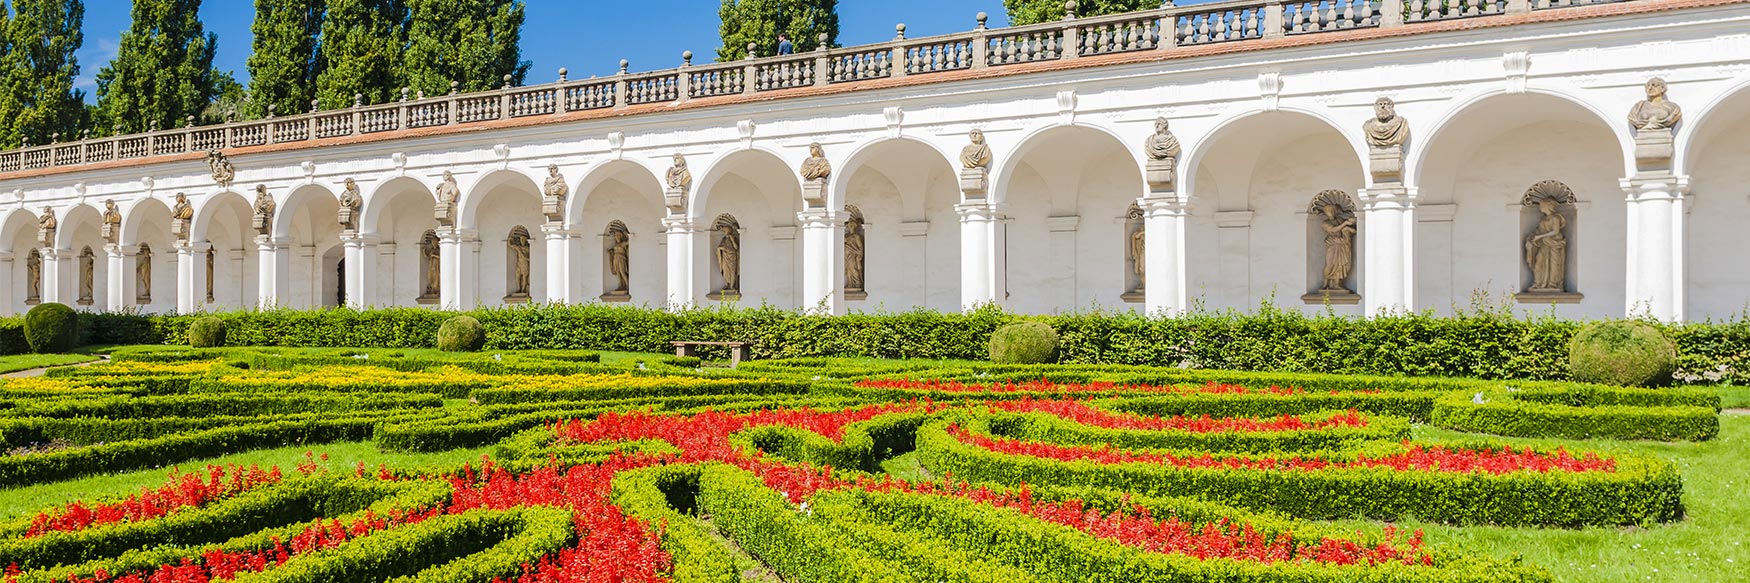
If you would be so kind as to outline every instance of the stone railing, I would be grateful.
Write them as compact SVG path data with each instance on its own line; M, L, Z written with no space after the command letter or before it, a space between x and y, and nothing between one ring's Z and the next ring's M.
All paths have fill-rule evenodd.
M562 68L557 83L515 88L507 77L501 90L460 93L429 97L403 90L398 102L196 127L191 117L187 127L0 151L0 173L215 150L348 137L394 131L563 114L573 112L812 87L1140 51L1169 51L1181 46L1254 41L1361 28L1411 26L1417 23L1619 2L1633 0L1404 0L1379 3L1368 0L1232 0L1089 18L1075 17L1072 1L1062 21L996 29L987 28L982 12L973 31L908 40L902 23L893 40L882 43L695 66L689 51L678 69L631 74L624 60L616 76L568 81Z

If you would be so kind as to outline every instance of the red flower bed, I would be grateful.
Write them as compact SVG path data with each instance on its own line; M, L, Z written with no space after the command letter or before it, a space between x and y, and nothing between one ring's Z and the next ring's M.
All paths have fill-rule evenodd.
M180 508L198 506L245 492L262 485L280 482L282 472L276 467L266 471L256 466L247 467L234 466L207 466L205 480L199 473L177 474L173 471L170 483L156 488L143 488L141 492L116 503L87 505L76 501L63 508L44 511L34 517L25 537L34 537L57 531L75 531L96 525L145 520L164 516Z
M1106 382L1084 383L1055 383L1047 379L1019 383L1006 381L985 384L950 381L891 379L858 380L854 385L861 388L892 389L911 391L937 391L955 393L1010 393L1017 392L1084 393L1137 392L1189 395L1207 394L1307 395L1313 393L1303 388L1271 386L1266 388L1254 388L1210 381L1204 385L1157 385L1139 384L1123 385ZM1369 389L1349 392L1375 395L1381 391ZM1328 394L1339 394L1333 390Z
M1067 446L1046 443L992 438L972 433L956 425L949 428L950 433L962 442L996 452L1064 461L1089 460L1101 463L1157 463L1186 468L1208 468L1274 470L1314 470L1369 467L1380 467L1403 471L1478 472L1501 474L1520 471L1543 472L1557 471L1576 472L1594 471L1615 472L1615 460L1601 459L1592 452L1576 458L1562 449L1548 455L1530 450L1516 451L1512 448L1471 450L1451 449L1441 446L1410 445L1410 451L1376 458L1361 456L1353 461L1334 462L1322 459L1231 456L1217 457L1210 454L1183 457L1165 453L1149 453L1115 450L1107 447Z

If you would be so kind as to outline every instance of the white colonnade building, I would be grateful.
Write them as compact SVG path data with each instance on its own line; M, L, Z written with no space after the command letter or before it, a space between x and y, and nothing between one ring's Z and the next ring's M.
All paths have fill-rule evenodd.
M1750 300L1750 2L1721 0L1474 0L1393 2L1240 0L1102 17L911 39L743 61L620 75L441 97L407 96L397 103L0 151L0 313L51 300L93 309L181 312L258 307L407 306L459 309L504 303L622 302L660 307L764 304L829 312L959 308L992 303L1023 313L1277 306L1360 315L1468 306L1479 291L1572 318L1647 314L1670 320L1732 317Z

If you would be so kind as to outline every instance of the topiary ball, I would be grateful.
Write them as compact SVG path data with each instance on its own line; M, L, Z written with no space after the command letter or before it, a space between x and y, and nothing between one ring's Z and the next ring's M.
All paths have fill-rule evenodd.
M196 348L211 348L224 346L226 342L227 330L224 321L216 317L209 316L198 319L189 327L187 335L190 346Z
M1059 337L1052 327L1042 322L1022 322L1002 326L995 331L990 340L990 357L992 362L1006 364L1033 364L1056 363L1058 355Z
M42 303L30 309L25 316L24 329L27 343L34 353L65 353L76 347L78 335L77 314L71 307L59 303Z
M1620 386L1659 386L1670 383L1676 365L1676 345L1657 328L1645 322L1623 320L1598 322L1584 327L1570 341L1570 365L1574 380Z
M444 321L438 331L437 345L440 350L450 352L469 352L481 350L485 342L484 328L477 319L467 316L457 316Z

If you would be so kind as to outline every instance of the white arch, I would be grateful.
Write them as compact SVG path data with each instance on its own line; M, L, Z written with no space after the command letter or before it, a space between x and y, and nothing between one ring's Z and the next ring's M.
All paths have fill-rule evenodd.
M273 224L270 232L275 240L290 238L296 208L312 201L311 197L320 197L325 196L332 200L339 201L336 192L340 189L328 183L312 183L295 186L285 197L283 201L277 202L277 208L273 218ZM338 221L338 215L334 218Z
M8 246L19 234L19 229L34 229L37 225L37 215L19 205L12 210L5 213L4 217L0 219L0 241L4 241ZM17 254L16 259L23 259L21 254L28 253L28 249L8 249L8 251Z
M77 249L77 244L75 231L85 220L91 220L97 228L101 229L102 211L94 202L79 202L58 212L56 238L54 245L56 249Z
M410 185L423 194L435 207L436 201L434 188L419 178L407 175L400 175L378 182L368 193L364 194L364 200L358 222L358 230L360 234L373 235L377 233L382 214L386 212L391 200L406 191L399 188L403 185Z
M1009 152L1004 153L992 146L995 162L991 174L991 181L987 196L992 203L1001 203L1006 201L1006 194L1014 172L1021 162L1039 142L1038 137L1063 129L1090 129L1100 132L1108 137L1123 150L1132 155L1138 181L1143 180L1144 172L1142 162L1136 148L1127 147L1122 136L1113 129L1100 124L1078 121L1074 123L1055 123L1040 127L1024 135ZM948 159L958 160L958 154ZM1139 188L1137 196L1143 194Z
M234 200L240 203L247 209L251 206L248 198L233 190L225 190L204 198L195 204L195 213L189 229L188 240L192 242L204 242L210 239L207 235L219 207L224 206L226 200Z
M466 187L461 189L462 194L458 206L456 224L457 228L477 228L480 204L487 191L512 182L525 181L531 188L529 193L538 199L541 195L540 185L545 181L545 176L538 179L528 173L516 168L499 168L482 173Z
M653 202L659 206L663 204L661 191L664 187L663 175L647 164L639 161L622 158L615 158L591 165L574 187L565 212L566 223L568 227L576 227L583 218L583 211L591 194L600 185L626 171L638 172L639 182L647 175L658 190L658 196Z
M1406 153L1405 166L1405 183L1415 185L1420 183L1423 167L1431 150L1443 132L1464 116L1466 111L1493 98L1514 94L1500 88L1484 88L1452 101L1452 106L1435 118L1435 123L1423 138L1412 137L1410 151ZM1580 107L1595 116L1618 140L1625 176L1632 176L1635 172L1635 162L1633 158L1633 137L1629 134L1625 116L1620 123L1612 123L1613 117L1582 97L1553 86L1536 85L1527 87L1524 93L1550 96Z
M853 147L849 155L845 157L842 168L836 169L832 176L828 195L827 208L834 212L842 211L845 203L845 193L855 169L867 164L865 158L873 150L884 145L898 142L913 143L921 145L936 153L953 170L956 159L930 141L911 136L900 136L879 136L859 143Z
M694 221L714 219L703 215L711 188L729 172L727 168L733 160L738 157L765 155L776 161L782 166L789 168L790 164L779 152L763 146L749 146L728 151L713 159L703 172L700 179L695 181L695 187L689 196L688 215ZM802 190L802 182L799 172L789 172L798 193ZM792 212L801 208L801 201L799 196L794 202ZM783 209L773 209L782 214Z
M154 196L147 196L133 202L123 209L119 203L123 216L123 221L121 227L120 245L134 245L140 243L143 238L141 232L145 226L144 219L139 217L154 206L163 210L166 221L170 216L170 205ZM170 228L168 224L160 225L166 235L170 236Z
M1274 113L1285 113L1310 117L1336 132L1352 148L1357 167L1363 170L1364 184L1371 185L1371 177L1366 170L1367 152L1360 140L1358 132L1348 130L1323 110L1289 106L1284 106L1272 110L1260 109L1250 109L1233 113L1221 119L1204 134L1190 143L1176 169L1179 198L1188 200L1196 193L1195 183L1198 168L1220 140L1224 132L1245 120ZM1353 125L1360 126L1361 121Z
M1730 102L1745 92L1750 92L1750 77L1745 77L1738 80L1705 104L1682 122L1676 136L1676 146L1673 164L1673 173L1679 176L1687 176L1693 163L1691 152L1697 147L1696 142L1707 124L1701 122L1709 120L1719 112ZM1744 99L1750 99L1748 94Z

